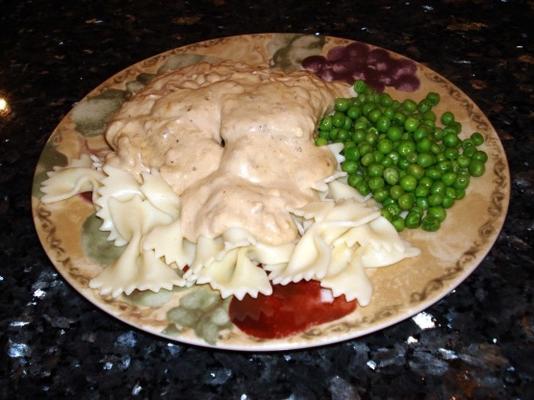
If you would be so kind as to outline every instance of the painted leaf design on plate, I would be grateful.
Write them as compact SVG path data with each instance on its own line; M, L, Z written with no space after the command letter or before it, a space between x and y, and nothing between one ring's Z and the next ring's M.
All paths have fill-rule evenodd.
M213 290L206 286L202 286L195 288L181 298L179 306L168 310L167 317L170 323L163 333L171 335L175 332L180 332L186 329L193 329L196 335L211 344L215 344L221 330L232 327L228 313L230 298L223 301L218 292Z
M40 191L42 182L49 178L46 172L53 170L54 167L63 167L68 164L68 160L65 155L57 150L53 142L54 141L48 141L44 147L40 157L32 185L32 195L40 199L45 194Z
M103 133L107 125L114 112L118 110L128 96L128 92L116 89L109 89L96 96L92 96L85 99L78 103L72 110L71 117L76 126L76 130L85 136L95 136Z
M107 241L108 232L102 231L99 229L103 221L94 213L89 216L83 224L81 240L82 249L85 255L102 266L109 266L121 255L125 248L125 246L119 247L115 246L112 241Z
M272 43L271 46L280 46L273 54L270 66L280 68L285 71L290 71L300 69L302 61L306 58L315 55L320 54L325 42L324 36L316 35L307 35L297 34L295 35L282 35L275 39L277 43L281 39L286 41L279 45L276 43Z

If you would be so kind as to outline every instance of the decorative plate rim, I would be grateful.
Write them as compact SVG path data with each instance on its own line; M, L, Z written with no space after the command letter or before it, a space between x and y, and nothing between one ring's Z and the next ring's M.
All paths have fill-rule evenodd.
M488 204L488 212L493 217L494 228L488 232L480 250L472 254L467 251L462 254L465 258L465 268L458 265L459 261L443 275L431 282L427 292L412 305L397 304L380 310L375 316L382 313L377 321L360 321L363 327L346 327L345 332L335 332L346 318L321 325L321 330L316 337L316 326L301 334L312 339L292 342L286 338L248 343L244 345L228 344L221 341L216 344L209 344L199 337L170 336L150 326L144 326L119 315L107 303L97 296L90 296L83 292L90 289L81 287L68 271L64 270L66 264L71 262L69 255L61 251L61 246L53 253L50 241L58 240L55 236L55 228L40 200L31 195L33 222L41 244L47 256L61 276L83 297L101 310L128 325L165 339L191 345L222 350L253 351L260 352L294 350L323 346L361 337L384 329L405 320L437 303L462 283L482 262L493 247L505 223L510 201L511 183L509 166L505 150L495 129L487 117L469 96L449 80L425 65L388 49L363 42L359 42L384 50L393 55L411 60L416 63L421 73L447 91L450 97L467 108L470 119L493 136L493 143L500 157L499 172L496 165L493 172L504 186L503 191L498 193L498 204ZM237 41L252 38L258 40L281 35L301 35L297 33L257 33L220 37L193 43L164 51L134 63L112 75L86 94L80 101L101 92L105 88L117 83L130 72L143 66L182 52L186 53L190 48L209 47L227 41ZM47 140L47 144L54 138L58 130L72 114L72 108L60 121ZM357 40L333 36L323 35L326 41L348 44ZM33 181L35 182L40 158L35 168ZM478 233L485 228L481 225Z

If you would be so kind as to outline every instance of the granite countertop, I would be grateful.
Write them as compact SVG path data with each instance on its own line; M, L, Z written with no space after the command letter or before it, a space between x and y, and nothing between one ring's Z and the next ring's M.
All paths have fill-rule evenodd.
M534 220L534 170L532 166L534 113L534 61L533 38L534 4L530 1L385 1L285 2L216 0L197 2L87 1L67 2L57 1L0 0L0 96L8 100L11 111L0 115L0 255L0 398L49 398L330 399L534 399L534 259L532 255ZM73 104L109 76L137 61L166 50L205 39L237 34L273 31L319 33L355 39L394 50L429 66L455 83L477 103L495 127L507 153L512 177L511 202L507 219L498 241L476 271L451 294L425 311L434 321L428 326L419 326L413 318L363 338L309 350L259 354L216 351L172 343L132 328L103 313L75 292L57 273L42 249L33 227L30 208L32 174L40 152L49 134Z

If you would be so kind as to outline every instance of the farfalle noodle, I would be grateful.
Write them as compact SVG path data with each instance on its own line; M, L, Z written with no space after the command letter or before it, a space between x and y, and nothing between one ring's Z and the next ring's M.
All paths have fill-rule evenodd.
M105 135L113 150L104 159L94 163L87 157L72 161L68 167L52 171L42 186L43 202L59 201L91 189L98 216L102 219L101 230L109 232L108 240L126 248L117 261L90 281L90 286L104 295L130 294L134 289L156 291L197 284L208 284L225 298L272 294L272 285L316 279L336 297L344 295L347 300L357 299L361 305L369 304L373 287L364 269L385 266L416 255L418 251L402 240L391 224L381 216L374 202L363 197L347 183L347 174L338 167L344 159L341 143L318 148L313 142L314 127L337 97L346 94L348 89L343 83L327 83L306 72L285 73L267 68L226 62L214 65L201 63L157 77L123 106L114 117Z

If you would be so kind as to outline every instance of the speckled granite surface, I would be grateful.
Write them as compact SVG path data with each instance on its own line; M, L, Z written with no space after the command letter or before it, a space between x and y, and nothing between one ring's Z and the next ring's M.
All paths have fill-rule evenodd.
M89 1L0 1L0 95L8 99L12 112L0 117L0 329L0 398L69 398L327 399L534 399L534 337L533 290L534 170L532 166L534 113L534 56L532 32L534 5L531 1L495 1L309 2L244 2L220 0L192 2ZM426 312L434 318L434 326L423 329L411 319L367 337L319 349L268 354L253 354L213 351L170 343L129 327L99 311L71 289L55 271L42 250L32 225L29 197L33 170L41 149L51 131L75 101L112 74L137 61L170 48L218 36L269 31L321 33L357 39L397 51L427 65L449 78L475 100L494 124L507 151L512 175L512 198L508 219L496 244L479 268L454 292Z

